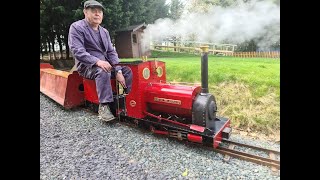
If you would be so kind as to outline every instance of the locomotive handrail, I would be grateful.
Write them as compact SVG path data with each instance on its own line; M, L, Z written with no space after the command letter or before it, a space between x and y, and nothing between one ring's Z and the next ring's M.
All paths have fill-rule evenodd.
M183 82L168 82L166 83L171 84L184 85L196 85L201 86L201 83L197 83Z

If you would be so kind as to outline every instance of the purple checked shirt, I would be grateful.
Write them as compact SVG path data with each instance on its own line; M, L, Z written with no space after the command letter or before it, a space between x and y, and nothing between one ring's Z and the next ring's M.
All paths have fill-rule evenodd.
M107 30L99 25L99 32L101 36L102 42L105 48L105 49L99 45L99 40L95 34L94 30L93 30L85 19L82 19L71 24L69 31L68 43L71 51L75 59L75 65L79 68L81 64L85 64L87 66L91 66L95 65L98 60L105 60L109 62L115 69L117 71L121 69L121 66L116 66L114 65L119 63L118 53L117 53L112 45L109 33Z

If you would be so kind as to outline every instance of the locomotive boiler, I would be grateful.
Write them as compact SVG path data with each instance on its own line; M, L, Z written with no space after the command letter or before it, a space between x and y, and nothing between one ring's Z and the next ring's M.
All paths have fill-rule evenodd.
M192 124L196 125L210 129L214 129L215 125L216 114L217 108L215 98L208 90L208 56L206 52L201 59L201 78L202 86L191 86L173 85L162 83L153 83L147 84L145 90L145 94L147 106L149 110L154 111L163 115L168 114L172 114L179 117L180 121L187 124Z
M165 62L155 60L143 61L121 62L120 64L130 67L133 73L132 91L128 94L125 93L115 79L111 80L112 87L114 94L114 102L111 109L114 114L120 122L131 124L137 127L150 130L154 133L176 138L180 140L184 140L211 146L215 148L218 146L223 138L228 139L231 133L230 120L223 117L216 117L217 107L215 98L213 94L209 93L208 84L208 47L204 46L201 58L201 86L197 85L173 84L166 81L166 73ZM71 72L60 71L47 64L40 64L40 91L66 108L72 108L84 105L97 113L99 103L94 80L83 78L75 71Z

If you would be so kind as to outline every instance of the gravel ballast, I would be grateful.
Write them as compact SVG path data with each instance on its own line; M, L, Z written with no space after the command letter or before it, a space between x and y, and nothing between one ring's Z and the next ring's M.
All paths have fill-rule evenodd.
M271 168L248 162L231 157L229 162L223 162L224 156L220 154L161 136L156 136L148 132L118 123L109 123L101 122L96 115L79 108L71 110L67 110L44 95L40 93L40 179L280 179L280 172L276 173L272 172ZM236 134L231 134L231 140L271 149L280 150L279 144L246 138Z

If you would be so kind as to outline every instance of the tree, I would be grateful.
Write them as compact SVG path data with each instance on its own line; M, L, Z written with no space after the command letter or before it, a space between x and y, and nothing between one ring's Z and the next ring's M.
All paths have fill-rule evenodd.
M183 11L184 7L183 3L179 0L172 0L170 5L170 9L169 16L171 19L175 20L179 19Z
M81 8L81 0L59 0L61 1L53 0L41 0L40 3L40 40L44 45L41 46L45 48L47 43L49 48L49 53L51 52L51 48L55 57L55 51L54 46L57 40L61 55L62 57L62 50L65 46L67 57L65 58L69 58L69 49L67 45L68 37L69 26L73 21L72 17L73 17L74 10ZM46 52L46 47L45 50ZM51 56L50 57L51 60Z
M184 8L183 3L179 0L171 0L169 14L169 18L170 18L174 20L178 20L180 17L182 13ZM176 40L177 42L178 37L174 36L172 37L174 41L174 43L173 41L175 47L177 44ZM174 48L174 51L176 51L176 48Z
M131 25L143 23L148 23L146 24L152 23L157 19L167 17L169 8L168 7L165 3L166 0L125 0L122 5L123 11L125 15L123 18L127 20L123 23L123 27Z
M58 43L61 56L62 57L64 47L66 50L66 58L69 59L68 35L70 26L73 22L84 18L83 11L83 4L86 0L40 0L40 53L43 57L43 50L46 54L48 50L51 58L51 52L55 55L55 44ZM111 38L113 39L116 30L130 25L142 23L152 23L157 19L167 17L169 8L165 3L166 0L98 0L104 5L106 9L104 12L104 18L101 25L106 28L107 28L110 33Z
M206 12L214 6L228 7L229 6L235 5L239 2L238 1L230 0L192 0L188 2L187 7L187 12Z
M147 9L145 12L144 16L145 16L144 20L146 21L143 21L149 24L150 23L154 23L156 19L168 17L168 14L169 8L166 4L166 0L148 0L145 5Z

